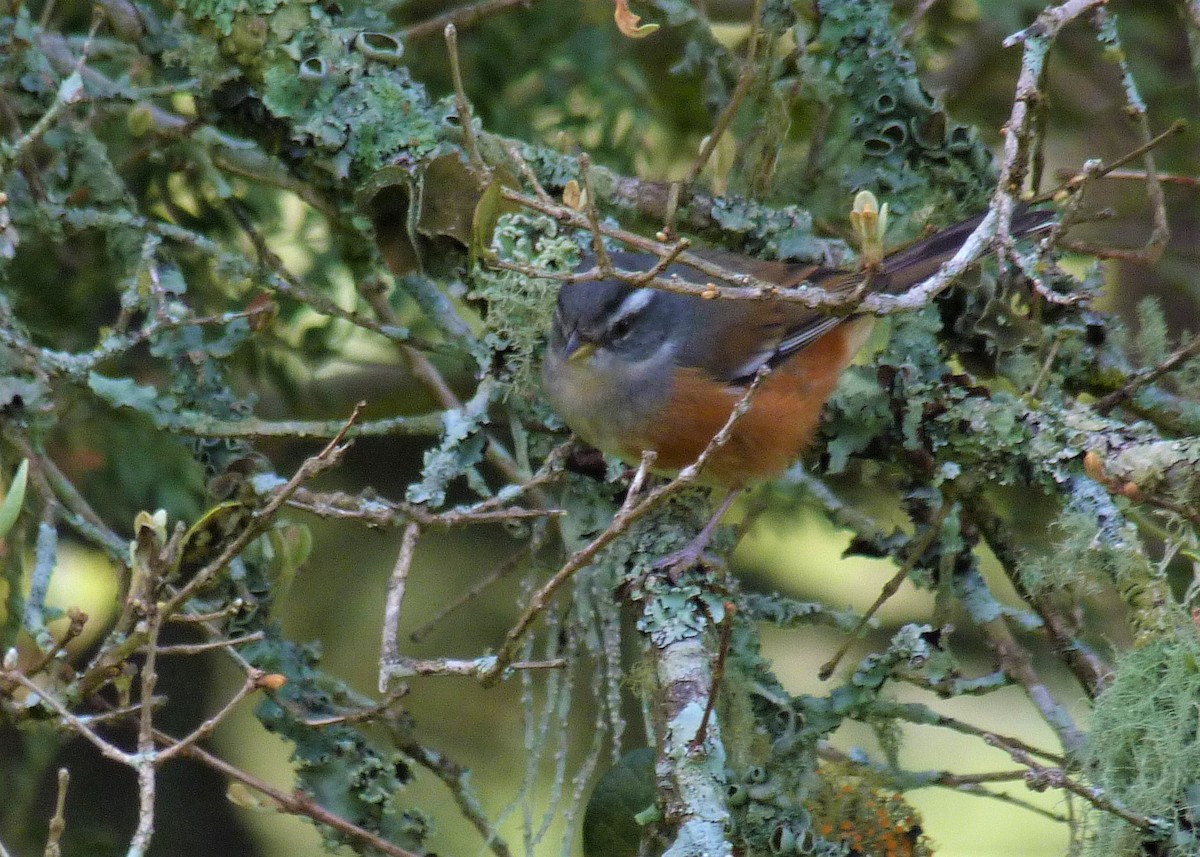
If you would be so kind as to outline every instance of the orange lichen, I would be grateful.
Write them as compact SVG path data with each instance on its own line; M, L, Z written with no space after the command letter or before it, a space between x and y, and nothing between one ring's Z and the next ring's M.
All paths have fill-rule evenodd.
M907 804L899 793L887 788L882 778L848 765L826 764L822 766L821 788L807 802L814 818L814 827L827 840L849 846L850 853L866 857L927 857L933 852L928 839L923 835L921 821L914 808Z

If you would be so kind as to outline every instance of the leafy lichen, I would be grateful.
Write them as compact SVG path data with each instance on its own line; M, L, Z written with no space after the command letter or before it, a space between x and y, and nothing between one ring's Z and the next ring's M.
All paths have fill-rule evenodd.
M544 332L550 328L559 284L551 279L529 277L510 271L485 266L475 273L473 290L469 297L485 302L484 322L487 330L484 341L495 356L493 368L501 381L522 397L533 400L539 388L538 370L544 344ZM502 215L494 233L493 246L502 259L552 272L572 271L579 262L579 245L573 237L563 233L551 218L522 214Z

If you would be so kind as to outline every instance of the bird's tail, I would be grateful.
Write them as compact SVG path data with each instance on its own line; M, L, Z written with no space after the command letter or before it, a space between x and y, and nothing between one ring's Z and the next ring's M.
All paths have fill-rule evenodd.
M942 264L956 254L971 234L983 220L985 214L980 214L943 230L926 239L920 240L886 256L872 278L875 290L897 293L906 291L934 274ZM1049 227L1054 222L1054 210L1036 210L1018 209L1012 220L1011 233L1013 237L1025 236Z

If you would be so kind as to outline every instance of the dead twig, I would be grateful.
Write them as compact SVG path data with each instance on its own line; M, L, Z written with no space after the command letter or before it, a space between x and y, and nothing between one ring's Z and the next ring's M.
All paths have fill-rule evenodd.
M1175 827L1166 819L1148 816L1132 811L1097 787L1086 786L1069 777L1063 768L1043 766L1032 759L1026 751L1010 744L1007 740L993 734L987 734L983 739L990 745L1005 751L1016 761L1026 767L1025 781L1030 790L1041 791L1050 788L1066 790L1080 797L1098 809L1113 814L1155 838L1166 838Z
M413 25L405 29L402 34L404 40L419 39L445 32L445 28L452 25L460 29L472 26L490 16L501 14L519 8L526 9L532 6L537 0L487 0L455 9L436 17Z

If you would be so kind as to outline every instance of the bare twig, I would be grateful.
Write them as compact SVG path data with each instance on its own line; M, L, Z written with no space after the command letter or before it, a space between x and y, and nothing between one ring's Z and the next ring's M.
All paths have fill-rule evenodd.
M206 652L245 644L263 639L265 635L263 631L257 631L230 639L218 639L203 643L189 644L177 644L158 647L159 656L168 655L194 655ZM185 618L191 621L197 621L197 617L186 616ZM205 617L206 620L214 617Z
M942 526L954 504L951 500L945 500L934 519L920 539L910 546L907 557L898 571L883 587L874 602L863 615L857 625L830 659L818 670L818 677L822 680L827 680L858 637L868 626L876 612L898 591L901 585L924 554L941 534Z
M444 36L447 46L455 97L456 109L463 133L463 142L471 165L481 180L487 176L488 170L478 150L470 107L464 89L457 46L457 29L454 22L445 25Z
M69 770L65 767L58 770L58 788L54 815L49 822L47 840L44 852L44 857L61 857L62 852L60 841L66 827L65 812L65 805L70 778Z
M1179 347L1160 363L1153 367L1141 370L1133 374L1120 389L1108 394L1093 406L1101 414L1106 414L1129 399L1142 387L1151 383L1194 357L1200 354L1200 334L1190 341Z
M1102 54L1116 63L1121 73L1121 80L1126 98L1126 113L1131 117L1143 142L1144 153L1143 158L1147 175L1146 192L1151 204L1154 226L1143 249L1146 260L1152 263L1160 257L1170 237L1164 194L1156 172L1155 160L1152 150L1156 144L1156 139L1152 137L1145 103L1141 97L1123 51L1106 51ZM1115 22L1109 17L1105 6L1101 6L1096 9L1095 19L1101 44L1117 39Z
M400 615L408 577L421 531L419 524L410 521L405 528L397 558L387 587L380 659L379 688L381 693L387 691L391 674L384 665L398 663L401 659L398 642Z
M51 708L64 724L95 746L105 758L126 766L135 767L135 755L126 753L101 737L82 719L73 713L54 696L33 682L22 673L16 670L0 670L0 679L20 685Z
M1049 375L1061 347L1066 337L1065 331L1058 330L1051 343L1038 374L1025 395L1031 399L1035 398L1042 384Z
M250 542L269 527L274 515L300 487L303 483L337 463L348 448L349 443L343 443L347 433L358 420L365 403L360 402L346 421L342 429L321 451L307 459L290 479L282 486L274 491L268 501L239 535L228 543L218 556L203 567L163 605L163 613L168 615L173 613L241 553Z
M318 312L331 318L338 318L363 329L370 330L390 340L397 342L409 342L412 338L407 330L384 320L378 320L357 311L344 309L329 296L303 282L291 273L282 259L272 249L240 205L232 205L228 207L254 246L260 262L269 272L265 285L272 291L298 301Z
M408 739L397 741L397 749L436 775L450 791L464 817L476 828L496 857L511 857L512 852L485 814L470 784L469 771L441 754Z
M1182 120L1175 120L1167 129L1121 156L1108 164L1102 164L1089 174L1085 175L1083 171L1059 171L1058 175L1063 181L1062 185L1031 200L1031 204L1047 201L1064 190L1072 190L1080 184L1090 180L1107 178L1148 180L1148 173L1141 171L1118 171L1120 167L1148 154L1154 149L1170 138L1185 131L1188 124ZM1176 176L1158 176L1162 180L1194 187L1198 180L1190 177Z
M939 0L919 0L918 4L905 22L900 31L900 39L907 42L915 33L921 22L931 9L936 5Z
M606 273L613 270L612 262L604 243L601 228L600 217L597 206L591 172L591 160L589 155L582 153L579 158L579 164L584 191L583 196L584 210L588 227L591 233L591 244L599 269Z
M195 745L185 747L180 753L181 756L195 760L224 775L269 797L279 811L294 815L304 816L320 824L326 825L352 839L391 857L416 857L420 856L391 842L379 835L352 823L323 807L314 798L299 790L286 792L236 767ZM164 733L155 731L158 742L168 745L176 744L175 739Z
M461 29L471 26L489 16L504 13L517 8L529 8L537 0L483 0L483 1L455 9L437 17L410 26L402 33L405 40L422 38L445 32L446 28L451 25Z
M522 176L533 189L537 198L545 203L553 205L554 201L542 185L537 176L521 153L516 144L506 140L505 149L510 158L516 165Z
M1164 184L1171 184L1193 189L1200 188L1200 178L1194 176L1164 173L1157 173L1157 179ZM1119 180L1145 182L1148 177L1148 172L1141 170L1124 170L1112 169L1101 177L1108 180ZM1071 179L1076 174L1074 170L1062 169L1055 174L1061 179Z
M392 678L404 678L420 676L449 676L472 677L488 680L495 669L497 658L492 656L468 660L446 658L432 659L418 659L399 657L395 660L381 664L381 677ZM503 669L516 671L527 670L553 670L562 669L567 666L567 661L561 657L537 661L514 661L505 665Z
M244 609L245 605L240 598L233 600L224 608L206 613L178 613L171 616L169 621L188 624L193 623L208 623L217 622L235 615Z
M409 686L402 685L385 695L383 699L375 705L352 711L346 714L320 718L309 718L302 721L306 726L316 728L325 728L333 725L369 722L381 716L389 713L393 706L409 692Z
M40 658L25 673L30 676L36 675L49 666L59 654L67 648L70 643L81 635L89 617L78 608L72 607L67 610L70 622L66 631L58 638L50 649L41 654Z
M1057 823L1069 821L1066 817L1046 810L1030 802L1003 792L994 792L983 787L982 782L1002 782L1023 779L1026 770L1011 772L994 772L975 775L954 773L949 771L900 772L900 784L913 788L932 786L950 789L962 794L985 798L1012 805L1039 815ZM823 759L863 768L877 774L894 779L898 772L885 767L864 762L828 745L818 746L818 755ZM918 780L918 785L908 785L914 777Z
M649 449L643 452L637 468L634 473L622 504L622 511L633 507L641 496L644 485L657 458L657 450Z
M961 734L984 739L988 734L995 735L994 731L984 729L957 718L935 712L925 706L917 705L920 716L909 712L909 706L902 704L887 709L889 714L913 723L938 726ZM1048 760L1058 765L1066 765L1066 760L1063 755L1040 749L1012 736L999 736L1007 743L1028 753ZM928 715L933 714L932 721Z
M190 733L172 744L158 751L157 763L161 764L180 754L186 749L210 736L218 725L230 715L235 707L247 696L260 687L264 674L258 670L253 670L246 678L241 686L222 706L216 713L204 721Z
M1032 655L1013 635L1003 616L988 619L973 615L987 644L999 661L1004 673L1023 687L1026 694L1050 727L1055 731L1067 751L1074 751L1082 744L1083 736L1065 708L1055 697L1035 667ZM985 585L980 578L979 585Z
M514 552L491 571L464 591L460 595L440 609L435 615L409 634L409 639L418 643L423 641L434 628L454 612L476 598L498 581L506 577L518 568L523 561L532 555L532 549L529 544Z
M685 189L690 187L707 164L718 144L736 115L755 78L756 69L755 65L762 24L763 0L755 0L754 6L751 12L751 28L748 40L747 53L734 90L717 119L712 130L705 139L696 158L683 181L683 185Z
M987 734L983 739L990 745L1005 751L1017 762L1026 766L1025 781L1029 788L1036 791L1043 791L1047 788L1063 789L1077 795L1100 810L1113 814L1155 838L1165 838L1175 827L1166 819L1148 816L1132 811L1097 787L1086 786L1069 777L1062 767L1047 767L1037 763L1024 749L1012 745L1009 741L994 734Z
M690 752L699 752L706 740L710 720L713 715L719 690L724 676L726 662L731 640L736 604L727 600L724 605L725 614L724 619L720 624L720 637L718 643L717 656L712 669L711 682L707 699L701 721L689 745Z
M1022 560L1021 551L1012 532L983 495L977 492L963 492L961 499L970 519L977 527L1021 598L1037 610L1055 647L1084 689L1089 698L1094 698L1108 685L1113 668L1079 638L1073 622L1045 598L1036 596L1025 587L1019 571Z
M72 73L60 82L53 102L30 130L11 144L0 147L0 161L10 164L20 159L28 148L48 131L68 107L85 99L86 95L81 72L90 51L91 41L103 20L103 16L94 13L87 40L76 62ZM43 13L48 13L54 3L47 3Z

